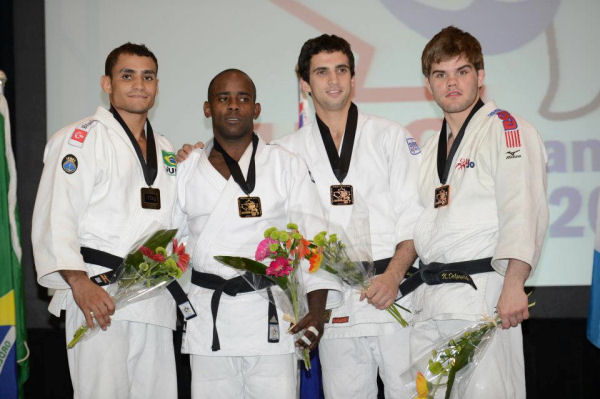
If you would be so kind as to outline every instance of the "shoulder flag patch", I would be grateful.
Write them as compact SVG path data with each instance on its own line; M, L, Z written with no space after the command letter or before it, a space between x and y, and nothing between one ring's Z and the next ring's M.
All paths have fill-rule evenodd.
M70 138L68 143L71 145L79 148L83 147L83 144L88 133L89 132L79 129L75 129Z
M415 139L411 137L412 138L407 138L406 140L409 150L412 155L416 155L420 153L421 153L421 151Z
M505 133L505 143L508 148L517 148L521 146L520 135L517 122L515 118L508 112L503 110L498 109L492 112L489 116L496 115L503 122L503 126Z
M71 145L80 148L82 148L85 140L88 134L89 129L97 120L86 120L76 127L67 143Z

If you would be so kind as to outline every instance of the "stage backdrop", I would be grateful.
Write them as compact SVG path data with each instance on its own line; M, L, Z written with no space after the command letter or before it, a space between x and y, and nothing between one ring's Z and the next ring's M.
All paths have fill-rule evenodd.
M485 99L494 99L499 107L524 117L539 129L548 150L548 196L551 214L551 223L540 267L528 284L537 286L589 285L591 276L593 240L597 205L600 195L600 82L596 69L600 62L600 24L600 2L593 0L503 0L372 0L350 1L346 0L162 1L46 0L46 35L48 135L67 124L91 114L98 105L107 105L107 99L100 90L99 81L108 51L127 41L147 44L157 55L159 63L160 95L150 117L156 130L169 136L176 146L210 137L210 125L201 112L208 84L215 74L226 68L240 68L252 77L258 89L258 101L264 106L257 130L268 138L285 135L295 130L298 112L297 85L294 68L303 41L325 32L338 34L349 40L357 59L355 101L362 110L401 122L421 143L440 127L441 112L425 94L420 66L421 51L428 40L443 27L452 24L472 33L481 40L485 56L486 84Z

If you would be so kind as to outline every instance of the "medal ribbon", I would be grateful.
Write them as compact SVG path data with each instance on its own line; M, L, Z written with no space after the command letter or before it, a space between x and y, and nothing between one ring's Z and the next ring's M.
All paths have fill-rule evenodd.
M126 133L134 148L143 171L144 177L148 187L151 187L156 178L158 170L157 165L155 141L152 128L150 122L146 119L146 136L147 144L146 148L147 154L147 161L145 161L138 143L131 131L116 109L111 105L110 111Z
M259 139L257 135L253 132L252 142L253 148L246 181L244 178L242 172L237 161L234 160L221 146L215 138L213 148L222 154L229 170L234 179L243 191L248 195L254 190L255 184L255 156Z
M469 122L474 115L484 104L480 98L472 109L461 127L453 143L449 155L447 152L447 144L446 119L444 118L441 132L440 133L438 144L437 165L438 174L441 185L445 185L447 180L452 163L453 158L461 142Z
M358 111L355 104L351 103L348 113L343 142L341 150L341 156L339 156L329 129L325 123L316 115L317 122L322 139L333 171L337 179L341 184L347 175L350 164L357 125L358 115Z

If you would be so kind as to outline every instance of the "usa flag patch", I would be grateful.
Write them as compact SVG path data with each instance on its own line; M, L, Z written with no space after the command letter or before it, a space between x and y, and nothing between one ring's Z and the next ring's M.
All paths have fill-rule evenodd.
M512 131L505 131L505 138L506 146L509 148L516 148L521 146L519 131L520 130L514 130Z
M505 131L505 143L508 148L517 148L521 146L520 137L518 126L516 119L508 112L503 110L495 110L489 115L497 115L499 119L503 121L503 127Z

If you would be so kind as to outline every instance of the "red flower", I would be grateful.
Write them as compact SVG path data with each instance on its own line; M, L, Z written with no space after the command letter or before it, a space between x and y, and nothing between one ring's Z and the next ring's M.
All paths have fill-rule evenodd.
M149 248L145 247L146 246L141 246L140 249L141 253L145 256L155 261L160 262L164 262L166 258L163 254L158 254Z
M278 277L288 276L293 269L290 265L288 259L283 257L278 257L270 263L270 266L266 270L266 274Z
M190 260L190 255L185 252L185 244L182 243L178 245L177 239L173 239L173 254L177 256L177 265L182 272L186 271L188 264Z

